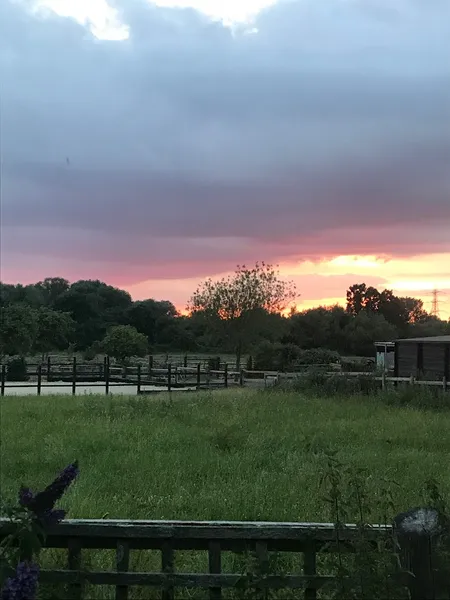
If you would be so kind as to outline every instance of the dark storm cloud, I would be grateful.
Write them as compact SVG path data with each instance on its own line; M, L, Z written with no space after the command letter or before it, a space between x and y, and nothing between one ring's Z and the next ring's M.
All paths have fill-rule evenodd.
M138 0L114 2L132 35L126 42L99 41L70 19L32 16L17 3L0 2L0 72L2 88L2 226L3 230L2 267L11 273L17 262L29 255L57 253L84 260L134 264L132 279L136 281L161 273L177 276L182 269L211 271L246 260L265 258L271 260L379 251L381 227L394 227L397 236L387 235L382 253L450 251L450 238L440 234L417 237L419 229L450 226L450 3L382 0L344 2L340 0L282 2L258 16L258 34L234 33L191 10L160 9ZM206 252L202 239L217 239ZM342 238L340 230L361 232ZM160 245L171 235L171 249ZM150 251L154 264L145 264ZM28 231L26 240L16 233Z

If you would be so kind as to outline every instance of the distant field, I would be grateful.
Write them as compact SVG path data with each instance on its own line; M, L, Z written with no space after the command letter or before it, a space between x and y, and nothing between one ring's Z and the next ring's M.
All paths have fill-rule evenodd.
M414 409L387 407L375 399L357 398L344 400L311 398L288 392L259 392L238 389L220 392L186 393L169 403L168 396L130 398L105 396L6 398L1 399L1 459L0 482L3 495L13 496L21 482L36 488L45 485L62 466L78 457L81 465L80 479L64 501L72 517L98 517L148 519L224 519L329 521L328 507L318 486L320 473L326 463L325 452L337 449L339 459L345 464L368 469L375 506L379 481L384 477L399 484L391 486L396 510L401 511L421 502L421 484L427 476L437 478L445 491L450 491L450 474L448 467L450 413L423 412Z

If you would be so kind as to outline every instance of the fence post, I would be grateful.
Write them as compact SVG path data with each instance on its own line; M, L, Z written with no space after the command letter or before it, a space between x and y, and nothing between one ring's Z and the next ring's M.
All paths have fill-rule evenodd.
M167 379L168 391L171 392L172 384L172 365L170 362L167 366Z
M151 381L153 364L153 356L151 355L149 355L148 360L148 377L150 383Z
M394 520L394 530L400 552L400 560L402 568L410 575L408 585L411 600L433 600L439 596L436 565L437 560L436 544L440 535L445 534L445 524L444 520L438 511L432 508L417 508L398 515Z
M387 372L383 371L382 376L382 390L384 391L386 387L386 373Z
M443 378L443 391L446 392L447 388L447 379L445 375Z
M5 395L5 391L6 373L6 365L4 364L2 364L1 369L1 396L3 396Z
M186 369L188 365L188 360L187 355L184 355L183 364L183 365Z
M77 374L77 360L76 356L73 357L72 374L72 395L76 395Z
M42 365L40 364L38 364L37 369L37 395L39 396L41 395L42 377Z
M201 363L198 363L197 366L197 388L200 388L201 382Z
M105 356L105 394L108 395L109 393L110 373L110 359L108 355L106 358Z
M142 365L138 364L138 378L137 393L140 394L141 392L141 366Z
M242 388L244 385L244 369L240 369L240 374L239 383Z
M226 362L224 365L224 387L227 388L228 388L228 365Z
M47 358L47 383L51 381L51 359L49 355Z

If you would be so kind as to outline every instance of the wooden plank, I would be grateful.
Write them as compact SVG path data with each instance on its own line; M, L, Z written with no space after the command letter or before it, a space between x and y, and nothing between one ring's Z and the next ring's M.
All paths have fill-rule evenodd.
M129 568L129 564L130 554L129 544L127 540L117 540L116 559L116 568L118 572L128 572ZM129 589L127 585L116 585L115 600L128 600L128 589Z
M134 572L122 573L103 571L85 571L83 575L84 580L94 585L146 586L165 589L173 587L206 589L215 587L228 588L245 586L252 582L252 578L245 577L241 573L233 574L174 573L148 573ZM302 589L307 584L318 589L337 578L333 576L317 576L313 578L300 575L268 575L264 581L264 588L269 589ZM40 573L40 580L44 583L64 583L75 584L79 579L78 573L68 570L47 570L43 569Z
M221 574L222 569L221 552L221 546L219 541L213 541L209 543L208 555L209 561L209 570L210 574ZM211 587L209 594L210 600L222 600L222 591L221 587Z
M49 534L56 533L60 535L88 537L94 536L123 538L138 537L151 537L162 540L173 539L247 539L261 540L278 539L299 541L313 538L317 540L331 541L335 540L335 528L333 524L310 523L244 522L230 522L160 521L146 521L106 520L66 520L49 530ZM392 533L392 526L372 525L367 533L369 539L379 539L380 534ZM341 533L343 539L354 540L359 533L356 525L350 524L344 527ZM11 522L6 519L2 519L6 525Z
M163 587L161 596L162 600L174 600L174 586L170 584L170 578L173 574L174 570L174 553L173 548L169 540L164 540L161 551L162 567L162 574L167 577Z
M74 538L70 538L67 545L68 549L68 570L77 572L77 577L75 581L71 582L69 586L69 597L74 600L80 600L82 597L83 588L82 590L81 571L81 552L82 548L80 539Z
M235 541L262 540L269 542L295 542L297 545L308 542L313 539L317 542L329 542L335 540L335 529L333 524L307 523L245 522L130 521L125 520L66 520L48 530L49 539L83 538L83 542L92 542L89 547L112 547L108 545L102 545L102 540L112 539L115 548L117 539L126 539L132 548L134 541L141 539L153 540L160 549L164 540L171 540L172 544L178 540L188 542L194 550L196 542L214 540L226 543ZM372 525L367 532L367 540L376 541L392 534L392 526ZM358 528L350 523L344 527L340 533L342 540L350 542L358 539ZM15 525L7 519L0 519L0 538L15 530ZM298 545L296 551L301 551Z
M307 545L304 541L282 540L268 540L267 543L269 552L281 552L296 553L303 552ZM188 550L191 551L208 551L209 545L209 539L201 538L203 539L176 539L172 541L174 551ZM116 539L112 538L90 538L86 537L81 539L83 549L116 549ZM243 553L250 550L254 544L254 540L225 540L220 540L222 551L228 551L236 553ZM161 543L160 539L146 538L129 539L130 550L161 550ZM67 548L67 538L58 536L53 536L47 540L46 547L57 548ZM346 553L355 553L354 541L343 541L341 547L341 552ZM321 541L317 543L321 552L328 553L333 553L334 549L328 545L330 543ZM375 550L376 548L376 541L370 542Z
M269 572L269 556L268 551L267 542L263 541L257 541L255 545L255 554L257 559L258 565L258 579L256 584L256 588L262 592L268 587L266 583Z
M317 575L316 554L316 548L314 542L312 541L308 550L304 552L304 562L303 571L305 576L313 578ZM316 589L313 585L312 587L307 584L304 593L304 600L316 600L317 596Z

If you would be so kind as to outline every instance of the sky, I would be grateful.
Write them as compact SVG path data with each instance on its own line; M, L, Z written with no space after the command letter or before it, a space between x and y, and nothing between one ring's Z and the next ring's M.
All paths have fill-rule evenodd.
M2 281L26 283L57 275L71 280L94 278L128 289L134 298L170 299L181 309L201 280L230 273L237 265L263 261L279 265L282 276L295 280L299 294L299 309L344 301L347 286L359 282L423 298L429 308L432 288L439 288L441 316L450 316L450 1L440 0L172 0L0 0L0 67L1 219L0 274Z

